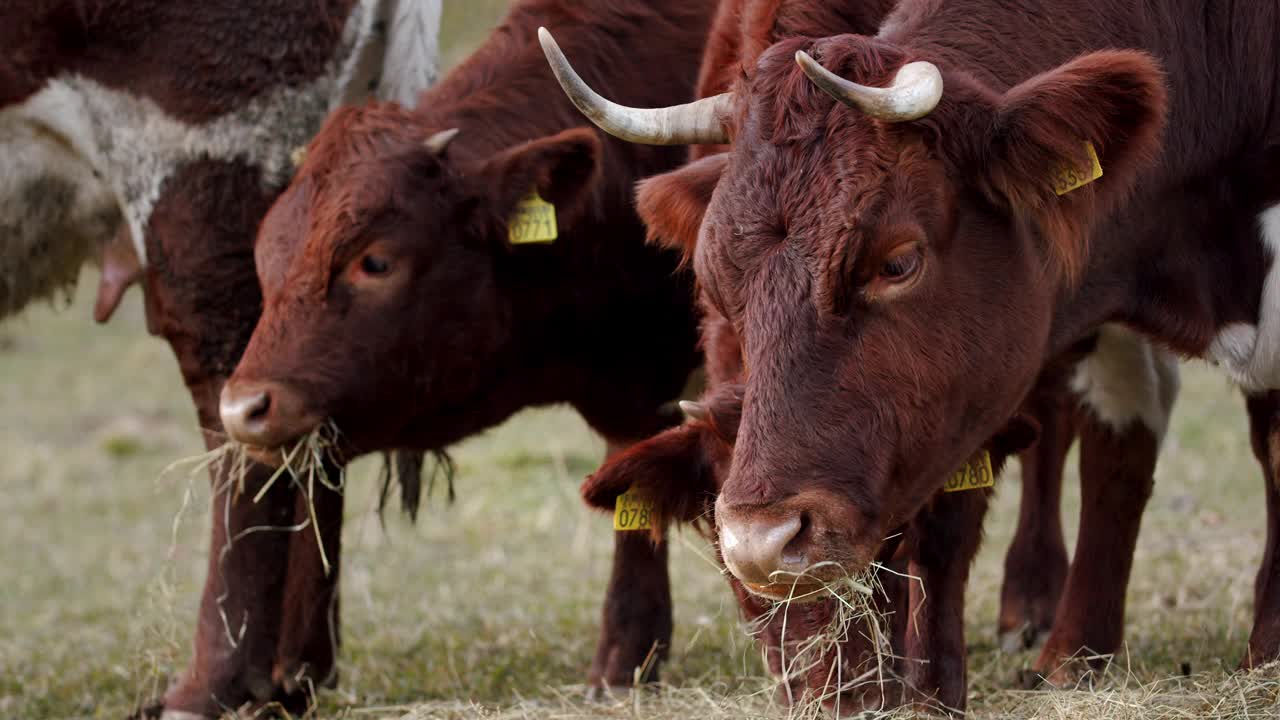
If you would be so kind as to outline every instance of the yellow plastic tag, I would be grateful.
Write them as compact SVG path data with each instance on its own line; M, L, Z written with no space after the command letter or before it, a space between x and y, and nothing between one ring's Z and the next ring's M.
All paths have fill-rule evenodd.
M1064 195L1097 180L1103 176L1103 171L1095 149L1092 143L1086 142L1085 147L1089 162L1089 166L1081 168L1065 166L1059 169L1058 173L1054 180L1055 193L1060 196Z
M943 492L958 492L983 488L994 486L994 476L989 451L982 450L963 465L947 482L943 488Z
M558 230L554 205L542 199L538 194L536 188L532 188L529 194L517 204L509 220L509 242L514 245L522 244L553 243L558 237Z
M623 531L647 530L652 529L654 511L652 503L646 498L632 491L628 491L617 497L614 518L614 531Z

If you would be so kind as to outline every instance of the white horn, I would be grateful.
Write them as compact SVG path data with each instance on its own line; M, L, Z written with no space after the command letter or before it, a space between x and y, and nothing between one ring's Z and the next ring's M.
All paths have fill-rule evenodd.
M441 155L460 132L459 128L452 128L440 131L433 134L424 141L424 146L431 155L437 156Z
M869 87L852 82L828 70L803 51L797 51L795 58L802 70L815 85L847 106L857 109L874 118L893 123L916 120L925 117L936 108L943 94L943 81L940 71L932 63L921 61L909 63L901 68L890 85L885 88Z
M732 110L732 94L725 93L686 104L663 108L643 109L625 107L605 99L590 88L572 67L547 29L539 28L540 43L557 79L573 104L589 119L608 134L630 142L653 145L721 144L730 142L725 123Z

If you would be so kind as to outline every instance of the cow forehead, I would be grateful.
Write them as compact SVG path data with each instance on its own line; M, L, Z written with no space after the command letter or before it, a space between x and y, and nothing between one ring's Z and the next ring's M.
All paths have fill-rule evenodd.
M445 177L440 161L421 149L421 134L398 107L387 105L341 111L330 121L308 150L306 162L290 191L305 210L306 254L338 263L360 242L371 224L388 216L405 215L422 204L441 200L441 194L424 187L424 177Z

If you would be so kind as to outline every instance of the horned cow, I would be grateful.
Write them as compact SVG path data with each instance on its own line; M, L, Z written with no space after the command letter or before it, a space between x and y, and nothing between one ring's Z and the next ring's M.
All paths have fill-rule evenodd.
M1187 347L1148 324L1163 319L1166 333L1185 330L1135 292L1152 278L1142 266L1126 307L1114 275L1086 273L1112 252L1085 253L1094 226L1121 204L1156 151L1165 105L1163 77L1147 53L1103 50L1054 68L1094 43L1162 49L1151 28L1177 25L1177 12L1142 23L1125 3L1078 3L1052 12L1062 37L1045 38L1036 13L1005 11L978 3L905 2L897 7L876 36L784 39L741 68L727 92L686 106L637 111L596 96L548 41L548 54L568 92L594 121L622 137L644 142L733 143L728 157L709 157L653 182L639 194L683 237L706 302L741 341L744 378L740 429L715 502L716 531L736 538L724 559L736 576L768 596L770 575L820 565L831 577L867 567L899 527L937 508L942 479L1007 429L1050 359L1063 357L1107 320L1122 322L1179 348ZM1083 365L1074 387L1090 405L1086 438L1101 454L1086 462L1081 544L1057 621L1037 666L1047 671L1080 649L1116 648L1133 543L1176 381L1169 357L1114 329L1102 329L1093 359ZM941 698L949 707L963 707L963 639L958 617L925 635L925 656L961 658L958 668L934 665L920 689L947 688ZM946 598L960 598L972 543L953 540L976 537L975 508L956 517L970 529L950 524L950 558L933 566ZM1087 318L1059 311L1058 293L1109 306L1109 311ZM1133 34L1103 38L1075 21L1100 12ZM1117 393L1116 371L1147 389L1136 406ZM1128 448L1130 460L1113 470L1098 465L1105 452ZM1259 355L1245 331L1236 367ZM1095 154L1107 172L1100 181L1092 171ZM640 117L662 132L636 132ZM1222 17L1223 27L1257 21ZM1009 36L1036 40L1008 46ZM1071 294L1092 278L1088 293ZM1260 609L1259 630L1271 623ZM1257 258L1246 241L1242 257Z

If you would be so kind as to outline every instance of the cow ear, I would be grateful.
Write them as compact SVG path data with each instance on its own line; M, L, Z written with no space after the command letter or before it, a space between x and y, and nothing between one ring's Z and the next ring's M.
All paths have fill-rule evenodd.
M700 227L713 193L728 163L728 154L718 154L690 163L677 170L646 179L637 186L637 210L648 229L648 240L658 245L680 251L686 262L691 257L695 248Z
M1040 223L1052 245L1051 251L1068 277L1075 277L1086 259L1089 222L1129 195L1140 171L1153 160L1158 151L1166 110L1165 78L1156 60L1144 52L1107 50L1087 54L1011 88L997 99L983 146L974 150L992 200L1007 202L1013 209L1027 212ZM1102 177L1072 189L1080 181L1093 176L1100 165Z
M613 512L618 497L629 490L639 493L651 502L658 521L654 525L654 537L659 540L668 522L692 523L704 515L716 491L711 453L721 451L727 455L728 448L705 423L691 422L667 430L613 457L586 480L581 487L582 496L589 506Z
M497 207L507 214L535 188L541 199L555 206L558 224L562 226L572 225L586 205L601 170L603 149L598 134L590 128L579 127L527 142L500 152L482 166L481 175L489 191L497 193Z

